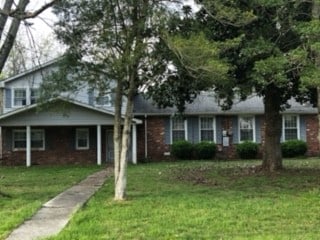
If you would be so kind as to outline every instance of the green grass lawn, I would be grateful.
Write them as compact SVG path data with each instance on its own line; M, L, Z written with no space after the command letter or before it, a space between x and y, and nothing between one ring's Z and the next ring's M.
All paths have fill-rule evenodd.
M23 167L0 167L0 239L4 239L12 230L35 213L36 210L44 203L67 188L81 180L91 173L98 170L98 168L93 166L91 167L61 166L63 167L33 167L29 168Z
M83 209L76 214L70 223L58 236L50 238L51 240L124 239L287 239L320 239L320 158L284 161L287 170L270 175L255 172L254 166L259 162L189 162L146 164L128 167L128 201L119 203L113 201L113 181L109 180L105 185L87 204Z

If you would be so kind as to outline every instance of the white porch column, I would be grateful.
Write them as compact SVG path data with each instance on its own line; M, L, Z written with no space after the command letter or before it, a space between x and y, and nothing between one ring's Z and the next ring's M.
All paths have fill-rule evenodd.
M137 132L136 125L135 122L132 126L132 160L133 164L137 164Z
M26 166L29 167L31 166L31 128L32 127L28 126L26 128Z
M97 125L97 165L101 165L101 149L102 151L101 142L101 125Z

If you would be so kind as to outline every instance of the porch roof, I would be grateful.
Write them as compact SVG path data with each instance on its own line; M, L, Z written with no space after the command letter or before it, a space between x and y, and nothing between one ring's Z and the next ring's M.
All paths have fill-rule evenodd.
M114 125L114 113L103 108L99 108L70 99L60 97L50 101L48 107L44 107L43 110L38 110L39 104L35 104L27 106L11 111L0 116L0 126L24 126L28 125L33 126L70 126L93 125ZM133 123L137 124L141 124L141 120L137 119L133 119Z

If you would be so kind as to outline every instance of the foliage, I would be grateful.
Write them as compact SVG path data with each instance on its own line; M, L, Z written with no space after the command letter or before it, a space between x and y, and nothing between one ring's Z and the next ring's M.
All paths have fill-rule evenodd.
M44 11L54 5L59 0L52 0L41 4L41 7L37 8L33 8L31 12L29 8L30 0L21 0L17 1L9 0L5 0L1 1L0 30L0 39L2 40L0 43L0 74L1 74L6 63L10 53L14 45L16 38L18 32L22 21L26 27L30 27L31 24L26 21L26 19L35 18Z
M173 64L178 63L176 68L177 74L193 71L192 75L200 76L196 81L203 81L204 85L209 84L205 89L211 89L215 90L221 106L225 108L230 108L235 100L243 100L253 95L264 97L266 121L263 168L271 170L280 169L282 165L280 144L281 128L281 118L280 111L289 106L287 101L293 97L302 102L315 100L314 89L319 85L320 68L316 66L319 46L318 41L320 34L320 17L312 18L314 1L280 1L260 0L247 2L228 0L204 0L199 2L201 8L197 13L188 15L178 18L172 17L172 28L169 27L169 33L173 43L170 49L174 49ZM191 85L192 90L181 87L178 95L187 102L193 99L199 85ZM172 83L168 82L173 88L165 87L166 96L174 95L169 89L175 89L180 83L176 81ZM220 74L212 74L213 80L207 81L207 75L203 73L203 69ZM217 69L209 67L211 63L217 63ZM163 98L161 86L157 94ZM194 62L200 63L195 68ZM200 55L202 61L197 61ZM218 75L223 75L219 79Z
M67 47L66 59L70 61L64 65L75 80L71 87L95 89L102 97L107 92L113 91L115 96L114 105L114 149L115 187L115 200L125 200L127 158L133 113L133 100L139 89L149 85L165 76L169 63L155 57L155 45L159 41L166 17L167 8L166 4L171 0L156 0L136 1L114 0L81 0L77 1L61 0L55 10L59 19L56 30L57 36ZM47 94L59 93L60 88L46 87L53 91Z
M194 145L194 149L195 155L198 159L210 159L214 158L214 157L216 153L217 147L215 143L206 141L202 141Z
M280 171L275 174L254 173L254 169L262 163L255 161L233 161L221 162L185 161L177 163L166 163L146 164L128 167L128 180L131 184L128 190L130 201L123 203L113 202L113 182L105 184L86 205L86 207L77 212L65 229L56 236L50 238L50 240L81 239L91 239L93 235L97 239L232 239L319 239L320 235L318 228L320 223L319 210L320 162L318 158L290 161L284 160L285 171Z
M246 141L241 143L240 143L236 146L236 150L238 155L241 159L254 159L257 157L259 146L258 144L251 141Z
M185 160L187 159L191 159L193 158L193 154L194 148L193 144L187 141L183 140L179 141L176 141L172 144L171 149L173 156L177 157L176 158Z
M281 148L283 157L287 157L289 158L303 156L307 151L307 143L301 140L289 140L282 143L281 144Z
M33 167L29 168L21 167L2 167L0 169L0 207L0 218L3 219L0 228L0 239L5 239L5 236L9 234L15 228L31 217L44 203L62 191L83 179L83 178L99 169L95 166L87 166L83 167L77 166L67 167L69 166L55 167Z

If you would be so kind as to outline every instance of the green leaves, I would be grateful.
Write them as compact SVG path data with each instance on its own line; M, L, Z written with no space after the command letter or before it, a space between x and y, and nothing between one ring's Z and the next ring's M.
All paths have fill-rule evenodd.
M220 54L219 43L210 41L208 41L202 33L198 35L192 35L190 38L186 39L179 36L169 37L168 42L171 50L173 51L180 62L188 72L194 79L198 79L212 84L217 81L228 80L228 74L230 67L227 62L220 58Z
M252 74L252 78L255 79L258 84L266 86L272 83L279 87L283 87L287 84L288 80L286 75L286 71L289 67L289 63L285 56L271 56L268 58L266 58L255 62L255 66L254 66Z

